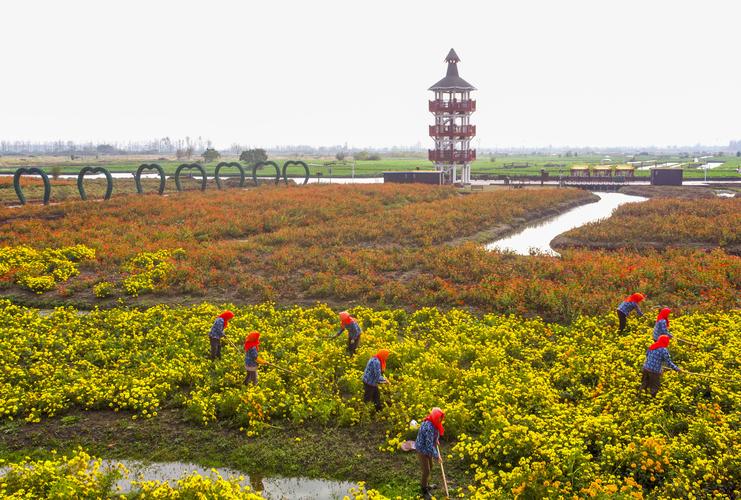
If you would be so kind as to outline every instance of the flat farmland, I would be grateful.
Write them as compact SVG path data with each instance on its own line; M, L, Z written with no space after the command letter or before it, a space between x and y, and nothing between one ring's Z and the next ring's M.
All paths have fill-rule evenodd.
M9 156L0 158L0 173L11 173L18 167L38 166L44 168L48 173L75 174L84 166L104 166L112 172L134 172L141 163L156 163L162 166L167 174L173 174L180 164L197 162L203 165L209 175L213 175L216 165L222 161L229 162L238 161L238 157L225 155L221 160L205 163L201 157L178 160L174 158L155 155L140 155L136 156L87 157L77 160L70 160L66 157L53 156L35 157L17 157ZM286 161L304 161L309 167L311 177L368 177L380 177L384 171L400 171L429 170L434 167L425 154L411 154L405 157L382 157L378 160L367 160L353 161L351 157L341 162L332 157L291 156L287 157L277 156L268 158L282 168ZM517 155L479 154L479 158L472 165L472 173L479 176L494 175L540 175L542 169L552 176L567 175L572 165L599 165L605 157L601 155L567 156L549 155ZM614 164L623 164L629 161L643 162L647 165L660 164L670 164L683 165L684 178L704 178L705 170L691 158L675 156L626 156L618 155L610 158ZM741 158L733 156L721 156L702 159L700 163L711 162L716 166L707 170L707 178L722 177L741 178L738 170L741 165ZM304 167L289 166L288 173L291 177L305 177ZM275 174L272 166L267 166L259 170L259 175L268 177ZM634 173L640 177L649 177L650 171L646 169L639 169ZM251 172L252 164L241 162L245 168Z
M91 457L191 462L267 475L365 482L351 497L414 498L417 458L398 449L401 442L415 437L408 424L436 404L446 408L446 433L441 443L452 494L474 497L635 497L734 496L739 488L737 471L741 258L728 252L738 211L736 199L679 199L677 190L650 189L654 200L620 207L609 219L574 230L584 240L623 242L606 248L565 248L560 257L485 251L484 244L541 219L596 200L596 195L572 188L500 189L469 194L450 187L415 185L263 185L253 188L198 191L190 179L187 191L145 195L119 194L109 201L59 200L49 206L0 207L0 429L5 433L0 456L13 470L0 492L29 491L38 496L58 485L109 497L113 476L90 467ZM672 345L672 359L688 373L667 373L656 400L636 390L657 307L672 307L672 334L690 343ZM135 495L204 495L261 498L235 481L195 475L174 486L156 482L134 483ZM364 363L380 348L391 349L382 396L387 406L377 414L361 400ZM245 386L241 341L251 329L262 332L261 355L272 364L261 367L259 386ZM215 315L227 308L237 313L227 332L223 360L209 361L207 333ZM358 354L348 358L343 339L330 339L343 308L358 318L363 332ZM627 332L618 336L614 308L635 289L647 294L644 319L630 319ZM668 245L639 249L634 243L653 236ZM102 189L100 181L88 181L90 194ZM28 179L27 190L42 189L38 180ZM708 242L706 249L680 243ZM67 182L72 199L77 185Z

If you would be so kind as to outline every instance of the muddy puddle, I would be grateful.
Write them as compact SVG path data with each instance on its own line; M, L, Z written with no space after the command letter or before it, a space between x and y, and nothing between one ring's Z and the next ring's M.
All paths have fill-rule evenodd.
M717 197L726 198L733 198L737 195L734 191L724 190L715 190L714 192Z
M130 460L102 460L101 470L110 469L117 469L119 464L123 465L128 471L128 476L118 480L114 486L114 491L121 493L131 492L133 488L132 481L156 481L167 482L174 486L178 480L195 472L201 476L215 479L219 476L224 479L239 479L239 483L261 493L266 498L272 500L294 499L299 500L319 499L323 500L342 499L356 484L348 482L301 478L264 477L257 475L248 475L234 469L226 468L206 468L193 463L177 462L146 462ZM3 466L0 470L0 476L4 475L9 470Z
M128 478L120 479L117 485L125 492L131 491L131 480L150 480L166 481L173 485L181 478L194 472L202 476L216 478L218 473L222 478L244 478L239 482L244 486L250 486L253 490L260 491L267 499L341 499L356 485L352 483L317 479L297 478L264 477L257 475L248 475L234 469L224 468L209 469L192 463L176 462L157 462L151 463L127 460L103 460L103 467L114 467L118 463L124 465L129 472Z

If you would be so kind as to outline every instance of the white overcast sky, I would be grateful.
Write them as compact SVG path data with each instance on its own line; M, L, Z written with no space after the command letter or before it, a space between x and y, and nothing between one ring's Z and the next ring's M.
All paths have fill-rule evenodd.
M347 143L352 146L432 145L427 135L429 87L445 74L444 56L452 46L460 55L459 74L477 87L478 110L471 121L479 127L475 145L483 147L529 146L724 145L741 137L741 0L501 1L278 1L159 1L3 0L0 4L0 140L33 140L120 141L203 136L223 148L234 142L256 146L296 144L326 145Z

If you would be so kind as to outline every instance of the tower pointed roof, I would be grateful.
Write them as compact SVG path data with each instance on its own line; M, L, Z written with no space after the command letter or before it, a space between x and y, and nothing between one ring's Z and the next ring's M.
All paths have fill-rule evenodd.
M460 59L452 47L445 59L448 64L446 76L428 89L431 90L475 90L477 89L458 75L457 63L461 60Z

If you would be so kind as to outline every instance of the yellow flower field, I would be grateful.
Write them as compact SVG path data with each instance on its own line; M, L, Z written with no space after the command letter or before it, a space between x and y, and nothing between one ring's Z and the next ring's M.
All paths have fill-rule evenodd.
M81 314L73 308L59 308L47 315L2 300L0 312L0 419L36 421L76 408L88 410L107 408L130 413L134 419L155 417L164 403L182 407L192 420L206 426L217 420L242 429L247 436L262 432L267 425L365 426L377 419L387 431L378 441L380 448L396 454L401 441L414 437L409 420L423 418L432 406L441 406L447 414L443 447L449 459L470 469L472 496L612 496L739 496L741 471L739 443L741 312L696 313L671 320L673 334L698 346L674 342L670 348L674 360L681 368L706 375L666 373L656 400L637 391L645 349L651 342L652 320L631 320L629 332L618 337L614 317L580 317L568 326L512 316L488 315L479 318L461 310L422 309L412 313L355 308L351 311L364 328L358 355L348 360L343 339L326 339L337 328L336 313L326 306L280 309L268 304L232 309L237 315L228 328L223 360L213 363L207 360L209 327L222 308L211 304L173 308L159 306L144 310L110 309ZM390 405L376 416L362 403L362 370L369 357L381 347L392 350L386 373L392 384L382 388L382 399ZM261 355L277 367L263 367L258 387L243 387L243 354L237 347L252 328L262 332Z
M12 247L0 247L0 286L8 281L12 281L22 287L40 294L53 289L57 283L66 281L70 278L79 274L78 262L95 259L95 250L84 245L76 245L74 246L54 249L50 248L39 250L26 246Z

